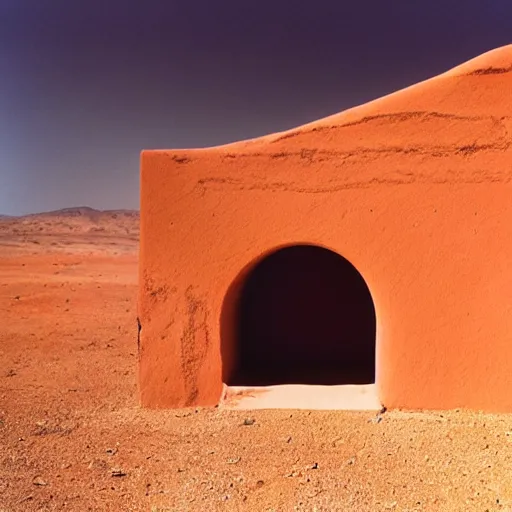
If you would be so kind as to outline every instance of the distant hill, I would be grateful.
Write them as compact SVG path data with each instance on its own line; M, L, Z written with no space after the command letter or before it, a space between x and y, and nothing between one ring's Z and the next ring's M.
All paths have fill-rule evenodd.
M106 215L109 216L139 217L139 210L133 210L124 209L114 210L99 210L85 206L78 207L71 207L58 210L25 215L20 217L48 216L71 217L86 217L93 218Z
M59 234L83 234L87 233L101 235L112 235L138 237L139 231L139 210L97 210L86 206L65 208L58 210L20 216L12 216L0 215L0 235L14 235L18 236L36 233L40 235Z
M139 210L122 209L106 210L100 210L85 206L81 206L79 207L72 207L49 211L20 215L12 215L0 214L0 219L18 219L42 216L47 217L84 217L93 218L101 216L120 216L134 218L139 218Z

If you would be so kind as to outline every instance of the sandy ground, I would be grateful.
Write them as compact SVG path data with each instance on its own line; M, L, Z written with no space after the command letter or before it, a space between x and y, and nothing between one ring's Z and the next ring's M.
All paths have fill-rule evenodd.
M32 218L27 222L10 218L0 221L0 511L189 511L240 510L263 511L438 511L477 511L512 510L512 416L456 412L376 412L284 410L229 410L225 408L166 411L142 410L137 404L136 354L137 217L104 217L86 213L81 215Z

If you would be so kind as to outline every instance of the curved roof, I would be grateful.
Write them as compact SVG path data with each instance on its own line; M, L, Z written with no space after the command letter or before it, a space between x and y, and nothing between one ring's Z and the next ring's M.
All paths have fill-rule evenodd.
M438 144L442 140L442 145L453 144L463 147L469 145L484 146L510 144L512 131L512 44L488 52L435 77L364 104L290 130L216 147L229 153L248 152L277 152L281 150L340 150L365 146L397 146Z

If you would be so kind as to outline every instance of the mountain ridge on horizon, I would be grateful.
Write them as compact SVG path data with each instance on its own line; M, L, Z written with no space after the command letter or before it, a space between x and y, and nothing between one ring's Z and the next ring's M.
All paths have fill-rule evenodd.
M87 206L77 206L75 207L67 207L55 210L53 210L19 215L0 214L0 219L11 219L32 217L41 216L48 216L57 217L55 216L72 217L87 216L89 217L103 215L122 215L130 217L135 217L139 216L139 209L109 209L105 210L97 209Z

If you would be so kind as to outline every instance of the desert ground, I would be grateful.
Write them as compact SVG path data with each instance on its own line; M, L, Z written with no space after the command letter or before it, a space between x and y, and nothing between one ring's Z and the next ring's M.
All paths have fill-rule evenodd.
M138 214L130 211L103 212L82 208L25 217L0 219L0 511L211 511L218 510L279 511L479 511L512 510L512 416L458 411L387 411L383 413L346 411L193 409L159 411L142 409L137 402L137 294Z

